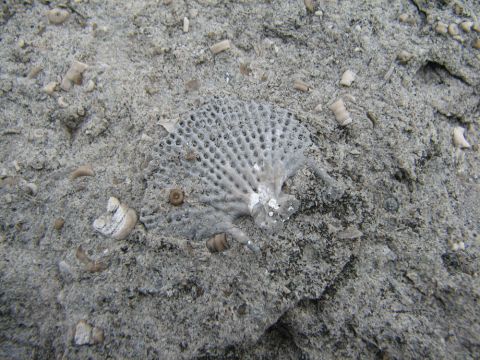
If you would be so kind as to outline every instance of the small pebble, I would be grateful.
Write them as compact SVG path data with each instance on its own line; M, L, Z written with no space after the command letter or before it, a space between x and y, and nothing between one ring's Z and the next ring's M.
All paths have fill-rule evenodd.
M473 46L476 49L480 49L480 38L477 38L473 43L472 47Z
M187 33L189 30L189 19L186 17L184 17L183 22L183 32Z
M55 230L59 231L63 228L65 221L62 217L55 219L53 226Z
M472 27L473 30L477 32L480 32L480 23L475 23Z
M410 16L406 13L404 13L399 16L399 21L402 22L407 22L407 21L409 17Z
M48 19L51 24L59 25L63 23L69 18L70 14L67 10L61 9L59 8L55 8L50 10L47 12L47 17Z

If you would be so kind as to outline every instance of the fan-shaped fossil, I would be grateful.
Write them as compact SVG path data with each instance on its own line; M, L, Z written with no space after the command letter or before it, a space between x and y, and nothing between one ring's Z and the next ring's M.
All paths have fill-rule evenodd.
M282 191L285 181L306 165L330 187L334 181L308 156L316 149L308 129L296 119L291 112L273 105L226 99L213 99L177 123L175 129L157 145L153 147L152 156L145 175L147 187L140 219L149 230L154 229L198 240L205 240L216 234L225 233L254 250L258 247L235 225L235 221L241 216L251 216L258 227L268 231L278 231L285 221L297 211L300 203L295 197ZM174 207L168 200L168 193L171 188L182 188L187 195L181 207ZM197 157L189 157L194 152Z

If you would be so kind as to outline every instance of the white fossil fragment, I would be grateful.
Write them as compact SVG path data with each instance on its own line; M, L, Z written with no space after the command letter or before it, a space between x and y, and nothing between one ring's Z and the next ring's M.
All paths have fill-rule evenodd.
M89 93L89 92L93 92L95 89L96 85L94 81L93 80L89 80L86 86L85 91Z
M293 85L294 89L304 92L306 92L310 91L311 88L312 90L312 86L306 83L301 80L295 79Z
M460 24L460 27L463 31L468 33L471 32L473 25L474 25L473 22L469 21L465 21Z
M447 34L448 30L448 25L442 22L438 22L435 27L435 31L439 34L443 35Z
M340 81L340 85L350 87L354 81L356 77L356 75L353 71L349 70L346 70L343 74Z
M465 129L461 127L455 127L453 131L453 142L456 147L461 148L470 148L471 146L465 138L464 135Z
M336 119L340 126L345 126L351 123L352 121L350 115L346 109L345 105L342 99L339 99L332 104L331 104L329 108L334 114Z
M49 95L52 95L56 89L56 88L58 84L57 82L49 82L48 84L43 87L43 91Z
M463 241L458 241L460 242L452 243L451 245L451 249L454 251L465 250L465 245Z
M70 17L70 13L67 10L59 8L55 8L50 10L47 12L47 17L50 23L52 24L59 25L63 23Z
M96 219L93 224L94 229L106 236L108 236L118 240L121 240L127 237L134 227L137 221L137 217L136 212L125 204L121 203L116 197L110 197L107 206L107 213Z
M187 33L189 30L189 19L186 17L184 17L183 22L183 32Z
M64 91L68 91L72 88L74 84L79 85L82 83L83 77L83 73L89 66L85 64L77 61L74 61L69 69L63 78L60 86Z

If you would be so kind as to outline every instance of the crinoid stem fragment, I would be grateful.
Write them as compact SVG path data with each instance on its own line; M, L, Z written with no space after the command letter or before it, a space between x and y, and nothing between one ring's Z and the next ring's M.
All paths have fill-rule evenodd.
M340 126L346 126L353 122L352 121L352 120L349 113L346 109L345 104L342 99L339 99L330 105L330 109L334 114L337 121Z

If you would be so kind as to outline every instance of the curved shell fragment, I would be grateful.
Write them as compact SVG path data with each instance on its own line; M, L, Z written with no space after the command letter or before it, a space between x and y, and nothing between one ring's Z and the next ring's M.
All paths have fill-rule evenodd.
M453 142L456 147L461 148L470 148L471 146L465 138L464 135L465 129L461 127L455 127L453 131Z
M107 212L95 220L93 224L94 229L106 236L119 240L126 238L136 225L137 217L136 212L125 204L121 203L117 198L111 197L108 202L107 208Z

